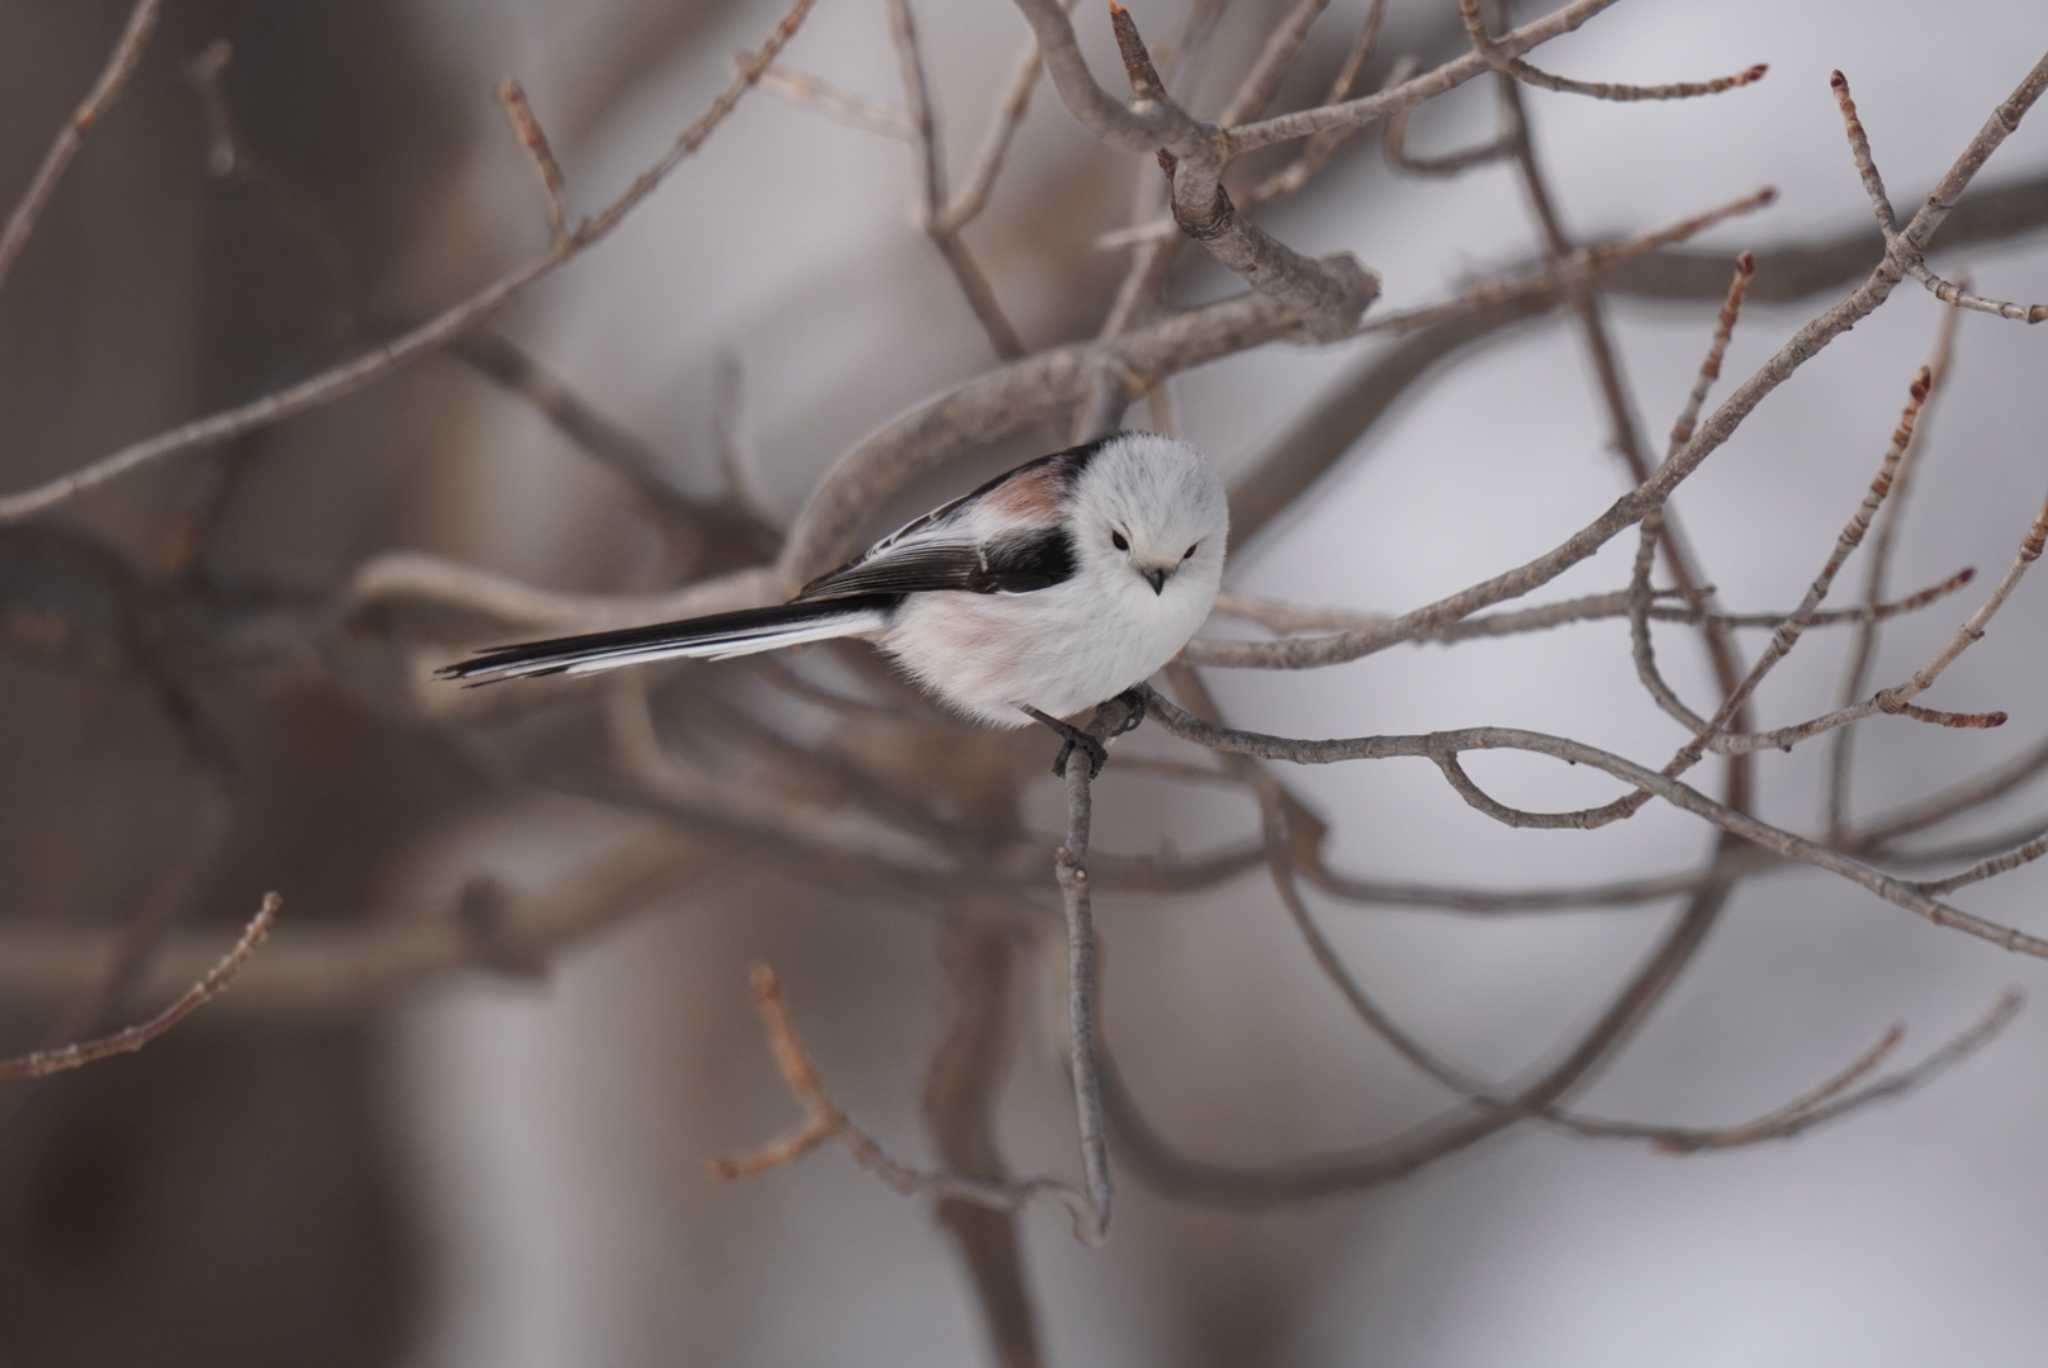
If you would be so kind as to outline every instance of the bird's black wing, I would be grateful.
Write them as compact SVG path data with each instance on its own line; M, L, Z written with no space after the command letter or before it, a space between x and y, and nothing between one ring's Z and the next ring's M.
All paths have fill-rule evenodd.
M1076 571L1072 542L1063 526L1010 533L984 546L965 542L918 541L895 545L813 581L794 601L806 602L858 595L950 591L987 594L1035 592L1065 581Z
M937 534L968 507L1013 481L1052 469L1060 481L1068 484L1077 479L1100 449L1110 441L1125 434L1113 433L1100 439L1030 460L990 479L969 492L916 517L872 544L858 557L806 584L798 597L808 597L828 583L836 582L846 573L869 562L878 561L906 542L915 542L923 536Z

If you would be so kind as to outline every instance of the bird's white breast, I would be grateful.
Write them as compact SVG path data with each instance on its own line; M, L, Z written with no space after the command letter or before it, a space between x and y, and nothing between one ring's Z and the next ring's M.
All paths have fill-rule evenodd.
M926 593L910 596L878 643L924 687L957 710L993 726L1018 726L1027 722L1018 705L1028 705L1055 716L1074 716L1142 681L1169 661L1207 618L1216 592L1214 584L1174 583L1161 596L1132 574L1125 583L1089 590L1083 576L1040 591L1019 594Z

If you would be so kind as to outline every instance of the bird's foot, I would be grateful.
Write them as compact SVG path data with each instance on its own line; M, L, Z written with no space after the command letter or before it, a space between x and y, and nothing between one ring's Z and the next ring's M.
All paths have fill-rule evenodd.
M1052 774L1064 779L1071 756L1079 748L1088 758L1090 767L1089 776L1091 782L1099 775L1107 760L1107 752L1103 743L1083 730L1028 705L1021 707L1026 714L1062 737L1064 742L1052 765Z
M1115 701L1122 703L1130 711L1110 736L1117 737L1135 730L1145 721L1147 714L1147 694L1143 686L1135 686L1118 695Z

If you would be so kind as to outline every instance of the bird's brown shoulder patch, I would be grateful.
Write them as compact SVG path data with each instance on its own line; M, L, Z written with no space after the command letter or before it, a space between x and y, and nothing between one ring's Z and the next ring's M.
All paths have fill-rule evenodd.
M1019 474L1001 484L988 495L988 508L1001 514L1022 520L1050 522L1058 518L1062 481L1060 470L1050 463Z

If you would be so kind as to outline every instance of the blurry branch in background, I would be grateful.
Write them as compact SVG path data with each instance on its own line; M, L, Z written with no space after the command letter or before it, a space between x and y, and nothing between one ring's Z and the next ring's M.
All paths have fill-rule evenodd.
M59 131L22 196L0 230L0 285L4 281L33 233L38 220L93 124L116 100L133 73L158 20L162 0L137 0L100 76Z
M753 1177L804 1157L826 1142L836 1140L847 1148L858 1164L901 1193L930 1195L1011 1212L1040 1197L1066 1204L1074 1217L1076 1237L1088 1241L1095 1222L1086 1197L1070 1186L1050 1179L999 1182L911 1168L893 1159L831 1101L795 1029L774 970L764 963L753 967L751 987L777 1068L784 1082L806 1114L801 1125L744 1153L708 1162L712 1173L725 1180Z
M808 72L772 63L761 69L760 88L800 107L812 109L827 118L848 126L905 142L913 142L916 136L908 118L901 110L842 89ZM732 58L734 72L742 71L756 54L741 51Z
M1665 246L1688 239L1723 222L1770 206L1776 199L1775 188L1767 187L1654 231L1624 241L1558 252L1541 269L1520 276L1489 279L1475 284L1450 300L1383 316L1361 327L1361 334L1406 334L1472 315L1500 314L1516 304L1567 298L1597 282L1604 273Z
M1873 1046L1824 1083L1754 1120L1724 1127L1700 1128L1615 1120L1591 1116L1553 1104L1531 1105L1503 1095L1461 1066L1451 1064L1400 1026L1369 996L1325 935L1301 892L1287 828L1287 804L1276 786L1266 785L1263 804L1269 871L1284 906L1319 968L1366 1027L1415 1068L1481 1108L1540 1121L1584 1138L1643 1141L1668 1154L1733 1148L1791 1136L1875 1101L1901 1094L1962 1059L2006 1028L2024 1004L2024 994L2013 988L2002 994L1985 1018L1917 1064L1852 1094L1847 1091L1883 1063L1904 1039L1904 1026L1894 1024ZM1256 777L1255 761L1239 760Z
M897 50L912 140L921 156L922 199L917 218L944 259L999 358L1013 359L1025 354L1025 346L995 296L990 283L958 234L985 201L971 202L956 213L947 193L943 145L909 0L888 0L890 31ZM1024 112L1039 69L1035 57L1019 70L1028 72L1014 88L1021 92L997 121L1000 140L992 145L991 158L998 167L1008 144L1003 129L1014 131Z
M12 495L0 496L0 524L22 521L130 471L172 455L200 450L334 401L389 376L482 323L519 292L600 241L654 192L672 171L708 139L800 27L816 0L795 0L763 45L754 64L745 67L697 120L684 129L664 155L641 173L618 198L552 241L549 250L518 265L437 317L348 361L256 399L124 447L56 479ZM521 144L531 157L546 142L534 123L535 145Z
M1070 817L1064 841L1055 854L1055 871L1065 913L1067 944L1067 1045L1086 1191L1048 1178L1006 1182L913 1170L893 1162L827 1099L790 1024L773 970L757 965L753 976L754 991L782 1077L807 1112L803 1126L741 1158L713 1161L713 1171L725 1178L749 1176L801 1157L829 1138L841 1138L860 1162L902 1193L923 1192L1011 1212L1038 1196L1051 1196L1070 1208L1076 1240L1098 1246L1107 1238L1113 1203L1113 1183L1108 1163L1098 1058L1097 949L1092 912L1092 884L1087 867L1092 807L1090 767L1076 762L1064 767ZM1100 706L1085 731L1100 742L1118 734L1131 718L1130 705L1118 698Z
M542 190L551 243L560 245L568 235L567 211L564 200L564 177L543 128L533 113L523 88L517 80L507 79L498 86L497 95L515 135L533 166Z
M1452 177L1471 169L1513 155L1521 137L1519 125L1509 126L1489 139L1449 153L1426 156L1414 154L1407 147L1408 126L1411 110L1401 110L1388 117L1382 131L1382 152L1389 169L1408 175L1427 177ZM1391 78L1397 83L1413 73L1413 62L1404 58Z
M146 1021L107 1036L0 1061L0 1082L40 1078L128 1053L136 1053L171 1030L199 1008L226 990L268 935L283 904L278 893L266 894L258 911L230 951L180 998Z

